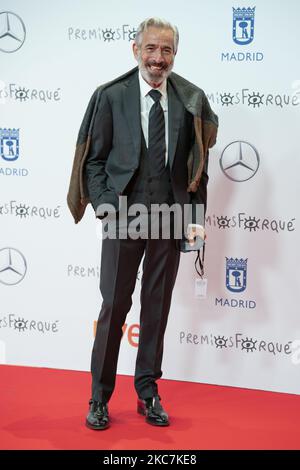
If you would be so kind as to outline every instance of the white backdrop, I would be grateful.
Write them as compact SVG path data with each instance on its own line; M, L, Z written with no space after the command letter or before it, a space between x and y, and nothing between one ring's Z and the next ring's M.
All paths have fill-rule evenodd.
M300 67L299 58L300 35L298 24L300 5L297 0L244 2L191 0L183 2L177 0L153 1L149 4L134 0L105 2L101 0L28 1L2 0L0 14L0 299L0 359L1 363L81 370L89 370L94 328L102 301L98 288L101 243L97 234L98 227L91 206L80 224L75 225L67 208L66 197L77 133L89 98L97 86L123 73L135 65L131 49L136 26L147 16L162 16L179 26L180 42L174 70L204 89L220 121L218 141L210 154L209 201L206 224L208 236L205 262L208 287L207 299L195 298L194 254L182 255L166 334L163 368L165 378L294 393L300 394L300 327L298 297L300 288L298 271L299 261L298 236ZM128 315L121 347L118 371L124 374L133 374L138 338L140 280L138 278L132 309ZM251 26L251 17L236 20L236 38L233 37L234 8L255 8ZM226 267L226 260L237 260L235 267Z

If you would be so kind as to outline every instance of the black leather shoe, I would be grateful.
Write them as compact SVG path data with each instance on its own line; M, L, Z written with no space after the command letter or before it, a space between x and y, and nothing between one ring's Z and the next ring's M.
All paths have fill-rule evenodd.
M90 400L89 403L90 407L89 412L86 418L86 426L91 429L96 430L103 430L109 428L109 417L108 408L107 404L102 403L97 401Z
M137 412L145 416L146 418L146 422L152 425L157 426L168 426L169 424L168 414L166 412L163 408L160 402L160 398L158 395L145 400L141 399L138 399L137 408Z

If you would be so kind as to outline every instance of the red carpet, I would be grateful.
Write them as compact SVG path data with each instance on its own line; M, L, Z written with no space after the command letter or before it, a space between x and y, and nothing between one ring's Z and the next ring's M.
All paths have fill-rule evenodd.
M81 372L10 366L0 366L0 381L1 385L0 404L0 449L145 449L170 450L181 449L300 449L300 396L190 383L161 380L159 386L163 402L170 415L171 426L163 429L150 426L135 412L136 400L132 377L118 376L116 389L110 404L111 428L101 432L91 431L84 426L90 388L90 373Z

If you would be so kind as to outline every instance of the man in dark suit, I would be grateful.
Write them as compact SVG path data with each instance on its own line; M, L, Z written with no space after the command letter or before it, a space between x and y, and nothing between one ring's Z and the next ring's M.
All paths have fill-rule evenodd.
M178 32L176 27L160 19L152 18L145 21L139 26L132 50L138 63L138 69L132 71L103 89L96 111L90 146L84 166L85 177L88 196L98 217L106 221L110 216L107 205L119 209L119 196L127 197L128 207L140 203L144 208L147 221L153 204L164 204L168 207L177 202L181 207L192 202L205 204L207 176L204 170L197 193L188 192L188 157L195 144L194 116L188 110L170 76L178 46ZM92 396L86 424L90 429L103 430L109 426L108 403L114 390L118 357L123 325L132 304L132 296L140 263L144 255L141 294L140 332L134 381L138 399L137 411L144 415L147 423L158 426L167 426L169 422L168 415L162 406L156 381L162 376L161 366L163 353L163 343L173 289L179 265L180 253L175 235L171 230L171 236L153 239L150 235L138 237L103 238L102 251L100 288L103 300L92 355L91 367L92 377ZM192 246L196 234L204 237L202 224L189 224L186 234ZM204 105L209 107L207 100L203 97ZM174 221L170 225L173 230Z

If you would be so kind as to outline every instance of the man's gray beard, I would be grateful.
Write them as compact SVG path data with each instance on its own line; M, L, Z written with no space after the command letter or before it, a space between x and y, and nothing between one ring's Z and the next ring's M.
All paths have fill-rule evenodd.
M161 83L169 76L172 71L174 63L174 60L170 65L168 68L163 70L163 74L160 77L154 76L145 68L141 59L139 55L138 59L138 63L139 69L143 78L148 82L159 83Z

